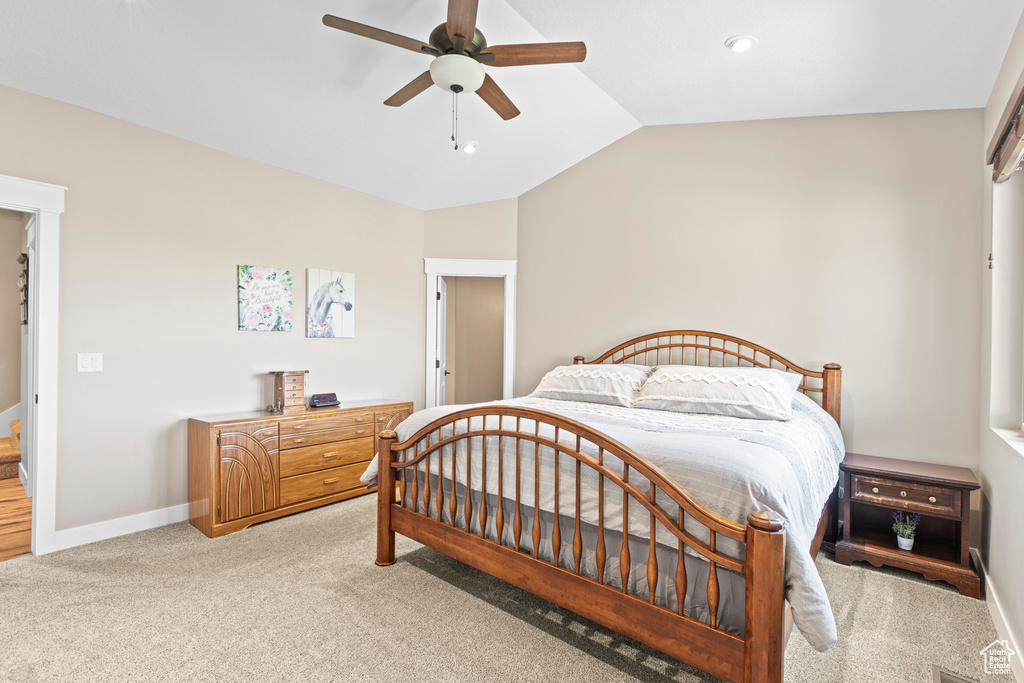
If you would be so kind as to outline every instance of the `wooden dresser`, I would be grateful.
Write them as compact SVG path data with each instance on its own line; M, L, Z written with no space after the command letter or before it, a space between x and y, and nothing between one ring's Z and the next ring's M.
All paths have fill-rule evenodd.
M337 407L310 409L288 414L260 412L190 419L188 425L190 523L212 539L267 520L375 491L358 480L377 450L377 434L389 423L393 427L412 412L412 403L381 400L342 404Z

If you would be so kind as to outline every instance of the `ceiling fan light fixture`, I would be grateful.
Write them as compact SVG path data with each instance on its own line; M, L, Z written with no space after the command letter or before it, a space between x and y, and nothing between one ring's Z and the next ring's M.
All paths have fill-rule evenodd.
M468 56L457 54L446 54L435 58L430 65L430 75L435 85L446 91L450 91L472 93L479 89L484 82L485 74L484 68L480 63Z
M735 52L743 52L747 51L756 45L757 41L753 36L745 35L739 35L728 38L725 42L726 47Z

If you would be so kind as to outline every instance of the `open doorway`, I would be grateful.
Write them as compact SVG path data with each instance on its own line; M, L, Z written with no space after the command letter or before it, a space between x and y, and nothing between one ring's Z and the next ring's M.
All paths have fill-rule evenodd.
M489 277L443 276L443 296L446 319L443 326L439 325L439 333L444 329L445 339L438 344L444 352L443 373L439 393L446 405L477 403L501 399L503 394L503 367L504 281L499 278Z
M25 489L31 497L31 547L34 554L44 554L58 549L56 517L58 366L58 314L60 219L64 209L66 188L21 178L0 175L0 208L25 214L30 217L26 225L28 262L28 320L23 339L25 352L22 367L22 419L20 445L22 459L19 475Z
M5 530L0 536L0 562L31 551L31 503L21 481L22 467L21 429L23 398L26 385L26 374L23 367L26 356L25 336L27 319L27 226L33 215L0 208L0 528Z
M448 400L447 384L449 376L457 383L453 371L448 368L447 335L447 282L465 278L494 280L501 283L501 348L495 353L501 364L501 393L494 398L513 398L515 319L515 283L516 261L505 260L445 259L425 258L424 269L427 278L426 303L425 408L446 404ZM456 400L463 402L456 383ZM460 356L457 339L455 355Z

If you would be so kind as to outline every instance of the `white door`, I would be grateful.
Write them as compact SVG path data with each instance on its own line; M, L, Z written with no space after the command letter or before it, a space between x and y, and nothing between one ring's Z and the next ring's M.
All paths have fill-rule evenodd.
M36 379L34 375L35 371L35 324L37 292L35 288L38 283L35 270L36 237L38 233L37 223L34 219L29 227L27 238L28 274L27 312L28 316L28 324L22 326L21 377L21 391L20 395L22 418L20 447L21 459L26 474L25 489L28 496L33 498L35 485L35 464L31 455L35 453L34 444L37 404L35 398Z
M436 347L438 357L435 364L437 369L436 386L436 405L446 405L446 377L448 373L446 369L446 341L447 283L443 277L438 277L438 291L436 317L437 342Z

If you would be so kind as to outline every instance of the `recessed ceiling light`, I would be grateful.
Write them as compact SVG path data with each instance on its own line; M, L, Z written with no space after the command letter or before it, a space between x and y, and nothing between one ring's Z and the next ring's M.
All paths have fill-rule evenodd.
M478 143L474 141L469 141L464 143L462 147L463 151L467 154L473 154L478 148Z
M728 38L725 42L726 47L727 47L735 52L744 52L755 46L757 42L754 37L746 35L739 35Z

